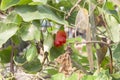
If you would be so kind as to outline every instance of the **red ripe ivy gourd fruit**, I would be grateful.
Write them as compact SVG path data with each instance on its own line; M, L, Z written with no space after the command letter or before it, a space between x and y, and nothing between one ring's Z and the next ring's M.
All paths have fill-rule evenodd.
M57 33L55 37L54 45L57 47L59 47L63 45L65 42L66 44L66 36L67 38L65 31L64 30L61 30L57 31Z

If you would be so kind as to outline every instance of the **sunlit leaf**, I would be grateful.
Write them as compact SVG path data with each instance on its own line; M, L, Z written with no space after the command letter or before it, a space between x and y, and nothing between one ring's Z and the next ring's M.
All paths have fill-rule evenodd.
M18 6L19 5L24 5L29 3L33 1L31 0L19 0Z
M19 4L19 5L26 4L32 1L33 0L2 0L1 5L2 6L0 6L2 10L5 10L11 7Z
M44 3L44 6L47 2L47 0L31 0L34 1L28 4L33 5L43 5Z

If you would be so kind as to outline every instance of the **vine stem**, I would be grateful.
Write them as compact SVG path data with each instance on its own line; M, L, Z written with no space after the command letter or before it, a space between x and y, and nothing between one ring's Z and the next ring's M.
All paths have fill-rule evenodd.
M84 42L75 42L78 44L85 44L98 43L105 44L107 46L111 45L107 43L102 41L86 41Z
M12 48L10 61L10 71L13 75L14 73L14 63L13 59L14 55L14 45L11 39L11 44Z

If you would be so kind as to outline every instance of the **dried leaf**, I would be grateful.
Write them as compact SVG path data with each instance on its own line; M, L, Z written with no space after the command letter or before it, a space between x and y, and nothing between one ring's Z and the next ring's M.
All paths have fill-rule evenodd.
M72 73L73 69L72 68L72 64L70 56L71 55L67 52L59 56L56 60L56 62L60 64L59 71L60 72L65 73L63 74L68 75Z
M95 18L95 22L97 26L102 26L106 27L106 24L102 17L102 15L100 15Z
M80 8L80 9L77 14L75 22L75 24L79 32L81 33L85 32L87 27L88 27L89 18L88 17L88 11L84 8Z
M107 51L107 46L104 46L99 49L97 49L97 53L98 63L100 65L104 59Z

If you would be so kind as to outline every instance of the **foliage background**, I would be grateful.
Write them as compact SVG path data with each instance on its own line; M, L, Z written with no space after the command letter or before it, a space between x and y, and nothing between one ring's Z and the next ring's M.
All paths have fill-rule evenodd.
M119 57L120 49L120 42L119 44L120 38L120 0L8 0L1 0L0 9L0 64L1 62L0 69L1 73L0 74L0 79L10 79L14 80L16 78L14 74L16 66L21 68L24 72L28 73L33 74L36 79L51 80L104 80L120 80L120 62ZM65 30L68 29L68 33L71 28L75 30L75 37L71 38L68 37L66 44L58 48L54 47L54 39L56 32L60 27L64 27ZM64 66L59 66L56 60L62 55L67 53L69 45L72 51L71 54L66 58L70 58L69 63L70 65L65 68L72 68L70 72L68 69L67 75L62 71L66 71L64 67L60 74L60 68ZM93 46L88 46L92 49L89 50L92 52L94 64L92 65L95 70L91 70L91 65L89 62L89 57L87 53L89 53L87 46L87 41L83 42L87 36L90 36L90 43L88 39L88 42ZM109 61L111 60L108 47L104 45L107 44L112 51L113 74L110 74L109 69ZM84 27L88 22L91 27L89 26L90 30L91 30L89 35L84 32L84 30L88 30L88 28ZM82 33L82 37L76 34L77 30ZM6 73L4 73L7 68L11 70ZM83 18L83 22L79 22L82 18ZM77 24L77 20L80 25L76 26ZM82 7L82 11L86 11L84 12L80 11ZM89 15L83 15L87 13ZM80 19L76 19L79 17L80 15ZM11 65L7 67L6 65ZM98 66L100 68L100 72L99 70ZM64 60L61 64L63 64ZM79 44L79 46L76 45ZM67 57L62 57L65 58Z

